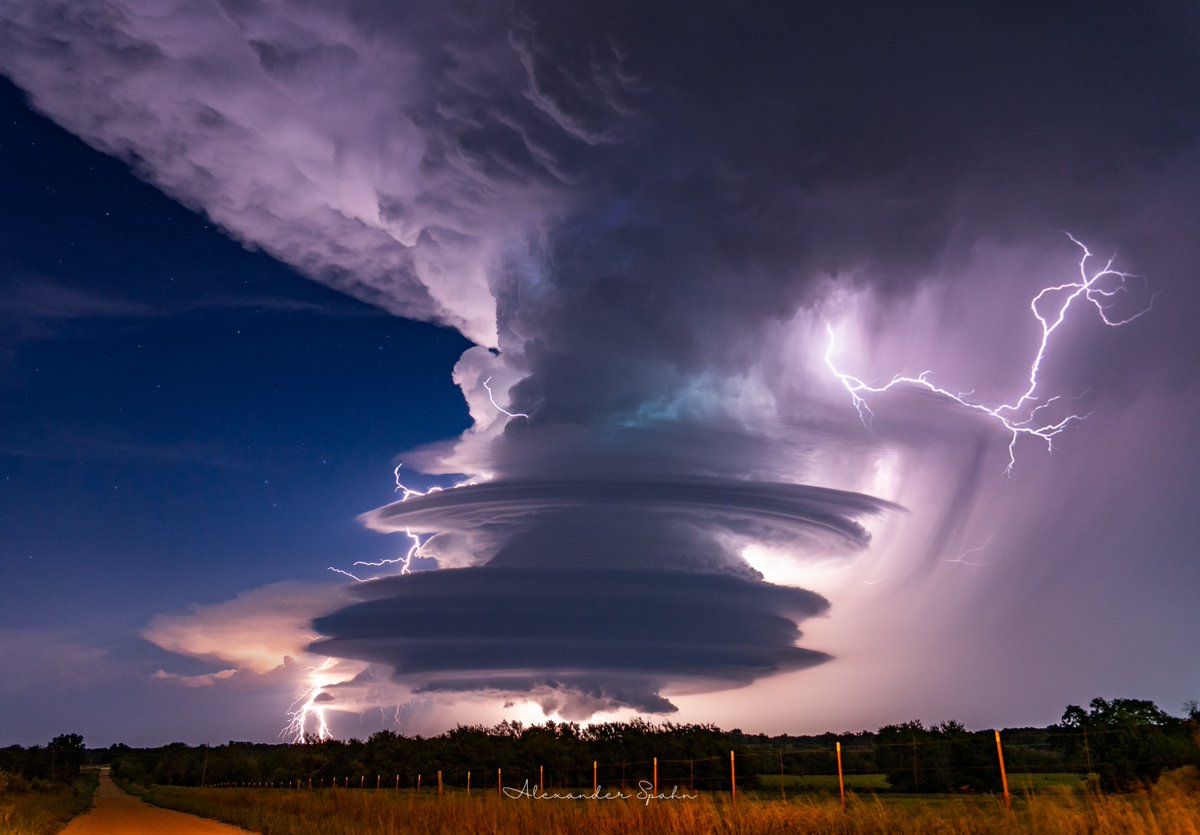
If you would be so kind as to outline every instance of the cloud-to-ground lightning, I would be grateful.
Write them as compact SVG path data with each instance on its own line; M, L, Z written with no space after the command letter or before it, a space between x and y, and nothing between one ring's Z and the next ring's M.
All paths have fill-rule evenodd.
M529 414L518 412L512 412L499 405L494 398L490 385L491 376L482 381L482 383L492 404L497 410L511 418L515 418L520 417L529 420Z
M310 668L307 685L297 697L288 713L288 723L279 735L294 743L304 742L310 733L322 740L331 738L332 734L327 724L325 716L325 707L317 702L324 686L337 680L339 676L330 676L324 673L334 662L334 658L327 658L320 666ZM313 730L309 730L311 723Z
M1039 384L1038 375L1049 347L1051 337L1065 320L1072 303L1081 298L1093 305L1105 326L1116 327L1127 324L1152 310L1156 293L1145 307L1125 318L1116 318L1109 314L1116 298L1128 292L1127 280L1141 277L1113 269L1114 258L1110 258L1101 269L1089 274L1088 262L1093 256L1088 247L1067 232L1067 237L1081 249L1083 253L1078 264L1079 280L1048 286L1039 291L1030 302L1030 308L1041 329L1040 343L1029 367L1028 384L1018 397L1010 403L990 406L968 400L971 392L957 394L936 385L930 380L931 370L925 370L915 377L898 374L882 386L872 386L856 376L840 371L832 359L837 345L833 325L827 323L828 341L825 359L827 366L847 390L863 424L869 428L873 414L864 394L880 394L902 384L913 385L950 399L967 408L984 414L1001 425L1010 433L1009 460L1005 472L1010 474L1015 464L1015 446L1020 435L1035 436L1045 441L1048 449L1053 450L1053 439L1074 422L1084 419L1090 415L1071 414L1059 420L1039 421L1039 414L1063 397L1056 395L1043 400L1036 394ZM1056 307L1050 299L1057 294L1060 299Z

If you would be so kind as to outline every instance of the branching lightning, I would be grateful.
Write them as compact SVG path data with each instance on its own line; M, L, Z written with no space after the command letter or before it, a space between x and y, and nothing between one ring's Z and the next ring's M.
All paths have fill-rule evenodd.
M943 560L944 562L961 564L976 567L981 567L989 564L985 562L979 562L967 559L970 555L984 551L991 546L994 538L994 534L988 536L986 542L981 545L968 549L955 557Z
M1053 439L1073 423L1087 418L1089 414L1071 414L1059 420L1042 418L1042 412L1063 397L1056 395L1043 400L1037 394L1039 373L1053 334L1065 320L1069 309L1076 300L1082 298L1097 310L1103 325L1117 327L1133 322L1150 311L1158 294L1154 294L1144 308L1125 318L1115 318L1110 312L1118 296L1128 293L1127 281L1141 277L1113 269L1114 258L1110 258L1101 269L1088 273L1088 262L1093 256L1089 249L1068 232L1067 236L1083 253L1078 264L1079 280L1042 288L1030 302L1030 309L1042 328L1040 344L1029 367L1028 384L1015 400L994 407L970 401L971 392L955 393L934 384L930 378L932 372L927 370L914 377L898 375L882 386L873 386L857 377L839 370L832 361L836 347L835 330L827 322L828 342L825 358L828 368L842 383L849 394L863 424L869 428L874 415L864 395L884 393L902 384L920 387L982 414L1002 425L1010 434L1009 459L1005 472L1010 475L1015 463L1015 447L1020 436L1028 435L1043 439L1049 450L1053 450ZM1056 306L1051 296L1059 298Z
M405 531L412 543L404 555L399 557L377 561L355 561L352 566L377 567L399 564L401 576L411 573L411 563L414 557L422 556L422 551L438 534L433 534L422 537L406 527ZM434 486L424 492L407 486L400 479L401 463L396 466L393 472L396 492L401 492L401 502L407 501L411 498L425 496L433 493L442 492L445 488ZM378 575L371 577L363 578L343 569L329 566L327 570L345 576L357 582L365 582L372 579L377 579ZM477 484L473 479L453 484L449 490Z
M481 382L492 404L497 410L511 418L515 418L519 417L528 420L530 416L526 413L512 412L499 405L494 398L492 390L489 384L492 377L490 376Z
M419 536L406 527L405 531L412 543L404 556L391 559L386 559L375 562L357 561L352 565L361 566L379 567L387 565L400 565L400 575L410 574L411 561L414 557L419 556L424 543ZM430 536L426 538L425 543L434 537Z
M379 567L399 564L401 576L411 573L411 562L414 557L420 556L423 546L433 539L435 535L428 536L423 540L406 527L405 531L412 543L405 554L399 557L377 561L355 561L352 566ZM362 578L350 572L331 566L327 570L344 575L358 582L365 582L372 579L377 579L377 576Z
M407 486L400 481L400 470L403 466L403 463L397 465L394 470L395 490L401 493L401 502L407 501L411 498L416 497L422 497L433 493L442 492L445 488L434 486L425 491L416 490ZM474 479L467 480L453 484L449 489L457 489L478 484Z
M329 739L332 735L325 718L325 707L316 701L324 686L334 682L338 677L325 673L334 662L334 658L327 658L320 666L308 669L309 676L307 685L293 703L287 715L289 720L280 736L286 737L293 743L303 743L311 733L321 740Z
M338 676L326 672L335 659L328 658L321 666L309 668L308 683L292 704L287 714L289 721L280 735L294 742L304 742L313 732L319 740L330 738L331 734L325 719L325 707L316 701L323 687L339 680ZM352 566L377 567L400 565L399 575L411 574L412 559L422 555L422 549L438 535L421 536L406 527L405 532L412 542L403 556L377 561L355 561ZM403 464L398 464L393 471L396 492L401 493L401 501L443 491L442 487L434 486L423 492L409 487L401 481L400 472ZM358 583L378 579L378 575L363 577L337 567L329 566L329 571L345 576ZM450 489L474 485L473 479L453 484Z

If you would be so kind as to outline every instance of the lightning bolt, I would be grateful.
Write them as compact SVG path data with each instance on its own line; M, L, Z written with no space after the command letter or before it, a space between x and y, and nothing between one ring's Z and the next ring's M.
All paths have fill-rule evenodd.
M1024 434L1045 440L1048 450L1053 450L1053 439L1075 422L1086 419L1090 414L1071 414L1059 420L1042 418L1042 412L1063 397L1056 395L1043 400L1036 395L1039 385L1038 374L1049 349L1051 338L1065 320L1072 305L1081 299L1095 307L1103 324L1109 327L1119 327L1140 318L1152 309L1158 293L1153 295L1146 307L1125 318L1115 318L1111 312L1118 298L1128 292L1127 281L1141 277L1112 268L1115 257L1108 260L1102 268L1089 273L1088 261L1094 256L1085 245L1069 233L1064 233L1082 252L1078 266L1080 279L1042 288L1030 302L1030 310L1042 329L1040 343L1030 364L1026 387L1014 401L990 407L967 399L973 392L955 393L932 383L930 369L914 377L897 374L883 386L873 386L857 377L839 370L833 360L836 349L835 331L830 323L826 324L829 339L825 356L826 365L847 390L863 425L870 428L874 415L864 395L884 393L900 385L915 386L949 399L998 423L1010 434L1009 461L1004 473L1010 475L1014 466L1017 440Z
M411 562L414 557L421 555L421 551L425 544L435 538L436 534L428 536L423 540L416 534L406 527L405 531L412 543L406 553L399 557L377 561L355 561L352 566L379 567L399 564L401 576L411 573ZM369 580L378 579L378 575L364 579L350 572L329 565L328 570L348 577L358 582L365 582Z
M404 484L400 481L400 470L403 466L403 463L397 465L394 470L395 490L401 493L401 501L403 502L415 497L420 497L443 491L445 488L434 486L423 492L409 487ZM449 489L457 489L474 485L479 483L473 479L469 479L464 481L453 484Z
M411 574L410 568L412 559L420 554L423 545L434 537L430 536L423 542L418 535L413 533L409 527L404 530L412 543L410 547L404 556L390 559L386 559L375 562L361 561L354 562L353 566L364 566L377 567L400 564L400 575Z
M491 388L489 384L493 377L490 376L481 383L486 391L492 404L497 410L511 418L515 418L520 417L529 420L530 416L528 414L517 412L518 413L511 412L498 404L495 399Z
M324 673L334 662L334 658L326 658L321 666L308 668L309 677L307 685L296 698L287 714L289 721L279 736L289 738L292 743L300 743L305 741L309 734L310 719L315 729L313 733L321 740L329 739L332 735L325 718L325 707L315 702L324 686L332 682L337 676L330 676Z
M953 563L957 563L977 567L987 566L989 563L972 561L966 558L972 554L982 552L991 546L994 538L994 534L989 536L984 544L971 548L963 552L956 557L943 560L944 562Z
M334 658L329 658L319 667L309 668L309 683L296 698L287 714L288 722L280 736L286 736L293 742L304 742L309 733L309 725L314 722L318 739L328 739L331 735L325 719L325 706L315 702L325 686L339 680L338 675L325 672L333 662ZM406 527L405 532L411 544L403 556L375 561L355 561L352 566L377 567L400 565L399 575L410 575L412 559L422 555L423 549L439 534L421 535ZM402 462L393 469L395 491L401 494L400 502L442 491L447 488L432 486L426 492L409 487L401 481L400 472L403 466ZM364 578L338 567L328 566L329 571L345 576L358 583L378 579L380 574ZM466 480L452 485L449 489L455 489L476 484L475 480ZM399 706L397 706L397 721L399 721Z
M436 533L423 538L406 527L405 531L412 543L404 556L376 561L355 561L352 566L377 567L399 564L401 576L411 573L411 562L414 557L421 556L422 551L437 535ZM434 486L424 492L407 486L400 479L401 463L396 466L393 472L396 492L401 492L401 503L411 498L424 496L443 491L445 488ZM329 565L328 570L345 576L357 582L365 582L371 579L377 579L378 575L364 579L351 572ZM477 484L473 479L453 484L449 489L456 489Z

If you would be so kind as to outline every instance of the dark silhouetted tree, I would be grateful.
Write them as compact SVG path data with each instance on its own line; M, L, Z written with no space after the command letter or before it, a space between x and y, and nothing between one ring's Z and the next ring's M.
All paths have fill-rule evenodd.
M69 783L77 778L85 755L84 738L78 734L63 734L52 739L46 749L51 754L50 779L61 780Z
M1076 705L1069 705L1064 712L1056 741L1085 771L1089 768L1096 774L1103 790L1125 791L1154 782L1165 769L1177 767L1195 761L1195 749L1186 721L1170 716L1150 701L1133 699L1097 699L1092 700L1087 711Z

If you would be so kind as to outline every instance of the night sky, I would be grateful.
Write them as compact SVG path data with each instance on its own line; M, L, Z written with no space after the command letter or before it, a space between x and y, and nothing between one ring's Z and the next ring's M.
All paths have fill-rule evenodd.
M475 3L470 2L0 1L0 744L32 744L77 731L92 745L294 738L299 733L436 732L460 722L647 717L779 733L858 729L915 718L985 727L1044 724L1096 696L1150 698L1172 713L1200 693L1193 638L1200 632L1200 336L1200 13L1192 3L976 4Z

